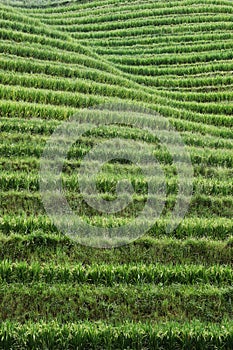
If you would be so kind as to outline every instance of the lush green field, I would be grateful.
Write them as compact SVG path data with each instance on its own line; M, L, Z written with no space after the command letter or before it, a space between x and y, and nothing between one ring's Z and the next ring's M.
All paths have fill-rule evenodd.
M188 349L233 349L233 89L233 4L231 0L143 0L43 1L0 0L0 133L0 258L0 349ZM180 134L190 155L194 170L193 193L188 212L174 232L165 233L170 213L175 204L178 187L175 168L168 150L161 148L153 137L125 125L100 128L83 137L71 148L63 168L63 180L67 199L77 214L92 224L112 227L130 222L143 209L147 194L147 182L136 165L120 162L106 164L97 180L97 186L103 199L114 200L117 182L128 177L136 190L132 203L120 213L108 215L98 212L86 204L79 192L79 184L76 172L84 155L100 142L115 137L146 142L154 148L154 153L166 175L167 199L162 215L143 237L129 245L110 249L96 249L76 244L57 229L46 214L39 190L39 175L40 161L46 142L57 126L81 109L105 103L127 103L159 112Z

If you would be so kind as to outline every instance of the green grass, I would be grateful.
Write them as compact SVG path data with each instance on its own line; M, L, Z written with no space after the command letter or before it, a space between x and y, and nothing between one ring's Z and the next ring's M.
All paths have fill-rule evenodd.
M42 320L48 322L54 319L61 323L68 322L76 322L88 320L98 321L104 318L107 322L116 323L120 323L122 319L137 322L141 320L149 320L155 322L158 318L162 321L170 321L178 319L184 323L196 318L203 322L221 322L222 318L231 320L233 312L231 306L231 302L233 294L232 287L218 287L211 285L193 285L189 286L177 284L165 286L161 283L157 284L147 284L136 285L133 289L131 285L119 284L108 286L84 284L70 284L64 283L52 284L33 282L33 285L24 283L2 284L0 291L1 302L0 313L0 321L8 320L20 322L24 322L28 319L35 322Z
M30 234L20 235L19 233L8 235L1 235L0 245L1 259L33 262L37 261L42 262L53 261L59 264L63 264L64 262L73 264L77 261L81 263L90 265L96 262L103 263L117 264L122 263L140 263L149 264L158 262L165 264L169 262L189 264L202 264L206 266L217 264L228 265L232 265L232 255L233 251L232 236L227 240L212 240L208 238L177 239L165 237L155 238L150 236L146 236L128 246L110 250L97 250L93 248L81 246L77 245L66 237L57 233L48 233L46 234L42 231L38 230Z
M233 195L233 105L232 2L228 0L124 1L116 0L70 1L57 1L43 0L39 7L33 2L2 0L0 7L0 134L0 300L0 349L112 349L116 350L183 349L232 349L233 339L232 325L233 241ZM137 166L126 162L112 162L105 165L97 179L99 197L108 200L116 199L116 186L119 180L127 178L133 184L135 191L132 204L115 215L105 215L88 206L80 193L77 173L84 155L100 142L117 137L126 140L142 141L150 145L165 174L167 189L166 203L161 216L144 236L127 246L103 250L79 245L60 233L46 214L39 193L39 175L40 159L46 142L57 126L81 109L105 103L127 103L132 106L148 108L163 115L180 134L191 157L194 174L192 199L186 217L172 233L166 233L169 215L177 200L177 172L170 153L154 136L145 131L126 125L104 126L82 136L70 150L63 168L63 183L66 197L75 212L84 220L97 226L112 227L124 225L132 220L142 209L147 198L147 180ZM124 115L129 122L129 112ZM137 155L132 147L131 155Z

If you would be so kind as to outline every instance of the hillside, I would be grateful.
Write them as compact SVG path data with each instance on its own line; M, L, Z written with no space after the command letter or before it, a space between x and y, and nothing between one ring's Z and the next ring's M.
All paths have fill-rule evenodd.
M24 2L2 0L0 8L1 36L0 51L0 129L1 133L0 150L0 234L1 257L0 266L1 289L0 294L0 349L233 349L233 312L232 308L233 258L233 75L233 4L231 0L125 1L116 0ZM124 125L101 128L82 136L72 149L62 170L67 199L78 216L99 226L115 227L132 221L143 208L147 198L147 183L137 166L128 162L108 162L96 180L101 199L115 200L117 182L129 178L135 189L133 201L126 209L116 214L103 214L89 206L80 195L77 174L82 158L97 144L115 137L146 142L151 146L166 176L167 198L162 214L147 233L131 244L109 249L98 249L78 244L60 232L48 216L42 202L39 183L40 160L47 141L57 127L82 109L104 105L126 105L159 113L180 135L190 156L194 173L192 198L186 215L173 232L166 232L170 212L176 205L178 187L176 170L168 151L159 145L158 141L134 128Z

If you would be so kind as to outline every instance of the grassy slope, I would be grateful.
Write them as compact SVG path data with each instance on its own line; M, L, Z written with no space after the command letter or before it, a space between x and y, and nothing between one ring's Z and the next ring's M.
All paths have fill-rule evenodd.
M232 2L203 0L197 1L123 2L108 1L75 2L68 6L50 6L37 9L12 8L2 5L0 12L1 31L0 112L1 116L0 127L1 184L0 235L1 254L0 277L2 281L1 293L0 319L4 322L0 331L3 336L1 346L8 349L12 346L43 347L50 342L49 348L70 348L73 343L84 349L88 342L97 348L109 343L111 348L156 348L156 344L167 348L183 347L210 348L213 344L231 349L232 343L231 321L232 317L232 208L232 27ZM59 123L80 108L102 103L122 101L147 106L162 113L180 132L191 154L195 175L195 190L188 215L170 238L164 236L166 217L161 218L146 236L128 247L106 251L101 251L77 246L59 234L44 214L38 193L38 178L39 160L45 141ZM87 137L74 149L64 168L69 200L80 214L101 221L94 210L86 207L76 194L77 185L72 169L79 164L79 159L94 143L113 136L140 138L136 131L122 129ZM134 167L110 164L99 178L99 187L112 199L111 188L127 171L138 190L134 205L114 221L121 223L136 214L145 200L145 183ZM169 193L165 214L174 205L176 188L173 169L167 154L157 149L157 155L168 177ZM37 333L36 326L44 335L45 329L40 321L48 322L49 337L34 338L24 335L21 323L25 323L30 334ZM91 322L78 325L87 331L68 324L57 337L56 326L53 322ZM130 336L120 336L122 319L134 323L126 327ZM184 326L172 325L172 321L185 322ZM203 324L187 323L198 318ZM208 337L207 322L214 336ZM95 321L110 322L108 329L102 324ZM166 333L164 327L173 327L174 331ZM222 319L224 323L224 331L220 330ZM70 329L70 340L65 339ZM30 321L39 323L33 326Z

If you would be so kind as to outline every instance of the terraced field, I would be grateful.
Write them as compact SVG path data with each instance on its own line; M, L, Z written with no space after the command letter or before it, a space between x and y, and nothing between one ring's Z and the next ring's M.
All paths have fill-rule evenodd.
M231 0L122 1L118 0L68 1L2 1L0 9L1 37L0 54L0 161L0 256L1 301L0 306L0 349L233 349L233 219L233 4ZM153 147L156 156L166 174L167 198L163 214L145 235L129 245L110 249L97 249L79 245L61 233L47 215L43 206L39 189L39 175L40 161L46 142L57 126L81 109L106 104L126 104L150 109L166 118L180 134L191 157L194 172L193 193L188 212L183 220L173 232L165 233L169 215L176 202L177 187L176 170L167 151L159 147L158 142L133 128L127 126L103 128L84 136L71 150L63 168L63 178L67 197L76 213L86 220L102 226L118 226L130 221L142 210L147 194L147 183L136 165L120 162L108 162L98 178L97 185L102 197L108 200L114 199L117 182L128 177L135 188L134 202L125 210L115 215L105 215L88 206L79 192L76 172L84 155L95 145L116 136L124 139L143 140Z

